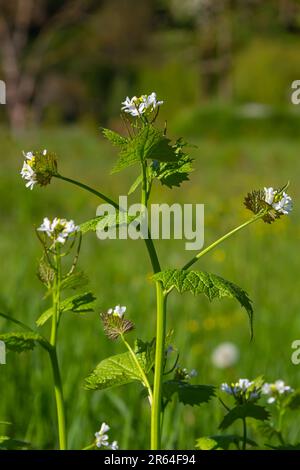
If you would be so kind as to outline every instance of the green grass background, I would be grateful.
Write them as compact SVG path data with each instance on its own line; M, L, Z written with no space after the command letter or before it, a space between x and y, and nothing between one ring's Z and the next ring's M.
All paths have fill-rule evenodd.
M172 295L169 306L168 329L174 329L173 344L180 350L180 365L198 370L198 377L193 382L215 384L243 377L252 378L263 373L268 381L281 378L295 388L299 386L300 367L291 363L291 341L300 338L299 280L299 201L300 141L298 137L276 135L275 130L273 136L195 137L189 139L199 147L192 152L196 159L191 181L178 190L171 191L158 185L154 189L153 201L161 202L192 202L205 204L205 244L209 243L251 216L243 206L243 198L247 191L267 185L280 186L290 179L289 191L295 202L294 213L270 226L261 222L250 227L201 259L196 267L221 275L246 289L253 301L255 314L255 337L250 344L247 316L233 300L210 302L202 297ZM151 267L142 241L99 241L94 233L85 235L79 264L89 276L92 287L98 299L96 312L82 317L66 314L61 324L59 334L59 352L66 400L70 448L78 449L89 444L103 420L111 425L111 437L118 440L121 448L147 448L149 444L149 411L146 400L140 397L141 388L135 384L104 392L88 392L83 389L83 379L101 359L123 350L121 344L111 342L104 336L98 313L118 303L128 306L128 315L137 324L131 340L138 334L142 339L152 339L155 329L155 293L150 279ZM71 127L33 131L20 138L10 136L5 129L0 130L1 148L0 204L1 222L0 247L0 310L32 325L39 314L49 306L43 298L43 288L36 277L36 268L41 252L34 230L44 216L73 218L78 224L94 216L98 202L96 198L62 181L54 180L49 187L27 190L19 174L22 163L22 149L48 148L58 153L60 173L79 179L114 197L127 192L136 173L134 168L117 175L109 175L117 154L101 137L98 130ZM57 444L55 411L48 357L37 347L32 353L8 354L6 366L0 366L0 418L14 423L5 430L11 435L30 441L34 448L54 448ZM193 449L197 437L216 433L223 411L215 398L210 404L192 408L173 403L166 413L163 442L166 448ZM240 360L234 368L222 372L211 364L211 353L218 344L225 341L233 341L240 348ZM163 241L156 244L164 267L180 266L194 254L184 251L184 242ZM299 424L300 415L294 412L286 416L286 437L292 442L300 441ZM258 433L254 422L249 434L263 444L267 439ZM10 327L4 320L0 320L0 331L9 331Z

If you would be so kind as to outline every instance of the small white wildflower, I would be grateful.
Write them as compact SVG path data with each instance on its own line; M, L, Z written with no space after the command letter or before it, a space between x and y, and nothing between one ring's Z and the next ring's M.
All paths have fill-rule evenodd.
M270 396L267 400L268 403L271 404L275 402L279 397L280 396L293 392L293 389L289 386L285 385L285 382L282 380L278 380L273 383L264 383L263 387L262 388L262 393Z
M260 395L260 388L254 388L249 394L249 387L253 386L254 382L247 379L239 379L239 381L235 383L230 384L224 383L221 384L220 389L226 393L234 396L237 401L241 402L248 401L252 401L258 399Z
M109 446L108 435L106 434L110 429L110 428L104 421L101 425L100 429L99 431L95 433L96 442L96 446L99 448L102 446L106 447Z
M124 314L126 311L126 306L122 306L118 305L113 308L110 308L107 312L108 314L112 314L121 317L119 318L123 318Z
M230 342L224 342L215 348L211 356L211 360L214 366L221 369L230 367L234 365L238 361L239 357L239 351L236 345Z
M31 189L32 190L34 186L37 182L36 174L31 166L28 162L29 160L29 163L31 159L28 159L24 161L23 166L20 173L23 179L25 179L26 182L27 180L26 187Z
M199 374L198 373L196 369L192 369L189 374L189 376L190 378L195 377Z
M54 218L52 222L46 217L41 225L38 230L47 233L48 237L52 239L54 244L59 243L64 244L70 235L77 232L80 227L76 226L73 220L69 220L57 218L58 217Z
M119 448L118 443L117 441L113 441L111 445L110 446L111 450L118 450Z
M126 97L125 101L122 102L121 110L135 117L140 116L146 112L152 112L164 102L157 100L157 96L155 92L153 92L149 95L142 95L139 97L134 96L133 98Z
M271 187L267 188L265 186L264 190L265 198L265 202L272 206L276 211L285 215L288 215L292 210L292 201L291 197L287 195L284 191L281 193Z
M222 383L220 387L221 391L223 391L228 394L232 395L233 394L233 390L231 386L226 383Z

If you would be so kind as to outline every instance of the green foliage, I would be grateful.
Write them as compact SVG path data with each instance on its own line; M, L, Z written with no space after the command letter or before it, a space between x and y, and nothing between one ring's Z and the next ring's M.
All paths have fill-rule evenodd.
M288 396L285 402L285 406L288 408L292 410L296 410L300 408L300 389L298 389L289 395Z
M200 450L229 450L233 444L238 450L243 442L243 438L238 435L215 435L217 436L203 437L197 439L195 447ZM256 442L248 438L245 442L253 447L257 447Z
M236 299L242 307L244 307L248 315L250 323L251 333L252 334L253 311L250 299L245 291L233 283L224 279L220 276L200 271L191 271L174 269L171 269L157 273L152 277L156 281L161 281L165 290L168 291L174 288L180 293L191 292L195 295L203 294L211 301L215 298L227 297Z
M160 163L155 161L152 166L152 172L153 176L157 178L161 183L161 184L171 188L175 186L179 187L183 181L189 181L189 173L193 171L192 165L193 159L189 155L184 152L184 148L187 144L180 138L173 147L177 156L177 161L173 162Z
M102 129L102 130L104 137L108 140L115 146L121 147L127 143L128 141L128 139L113 131L109 129L105 128Z
M77 294L73 296L63 300L61 303L60 308L61 313L69 311L82 314L90 312L94 310L96 298L92 292L85 292L83 293Z
M134 349L134 350L138 357L143 369L147 375L150 371L154 366L155 358L155 338L154 338L149 342L145 342L138 338L135 342Z
M42 336L37 333L33 332L11 332L9 333L0 334L0 338L6 345L7 349L19 353L26 351L33 350L36 345L39 344L44 347L48 344Z
M83 293L77 294L61 301L60 308L60 313L63 313L69 311L80 314L84 314L93 311L96 299L96 298L92 292L87 292ZM53 312L53 308L51 307L43 312L36 321L36 326L41 326L45 324L52 316Z
M148 159L155 160L162 162L173 162L177 160L177 156L174 148L170 144L170 139L167 138L162 131L152 126L148 125L142 127L137 134L133 136L130 140L123 144L120 153L120 157L117 163L113 169L112 173L118 172L138 162L144 161Z
M76 289L80 287L81 288L87 285L89 281L87 275L82 271L75 271L75 272L63 278L61 282L61 286L60 286L62 291L68 289Z
M143 382L143 378L130 352L126 352L126 353L115 355L101 361L90 375L85 380L85 388L89 390L100 390L122 385L137 381ZM155 346L154 339L150 342L144 342L139 339L136 341L134 351L137 359L143 371L148 374L153 366L154 362Z
M81 224L80 227L81 232L84 234L90 231L103 230L108 229L113 227L117 227L124 224L128 224L132 222L137 217L130 216L124 211L116 211L116 215L112 214L103 215L89 220Z
M215 387L208 385L192 385L187 382L183 381L170 380L163 383L163 395L167 402L171 401L173 395L177 394L179 401L185 405L198 406L203 403L207 403L211 398L215 396Z
M19 440L13 439L7 436L0 436L0 449L3 450L17 450L26 449L30 448L30 444L26 442Z
M264 407L251 403L246 403L241 405L238 405L230 410L225 416L220 424L219 428L223 430L226 429L237 420L247 418L253 418L260 421L264 421L269 419L269 413Z
M128 192L128 195L131 195L139 186L142 182L143 178L141 173L136 179L132 185L131 186Z

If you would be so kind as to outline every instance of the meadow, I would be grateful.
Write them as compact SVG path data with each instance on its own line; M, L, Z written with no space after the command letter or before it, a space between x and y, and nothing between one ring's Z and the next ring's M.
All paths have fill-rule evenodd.
M169 304L168 329L176 330L172 342L180 351L179 365L198 371L197 382L217 385L244 377L251 379L263 373L267 381L282 379L295 388L299 387L300 366L291 363L291 342L300 338L299 290L298 284L300 223L298 210L300 162L299 157L300 139L282 134L251 136L244 135L199 137L196 133L188 139L198 147L192 149L195 162L190 184L172 191L157 185L153 193L155 202L197 202L205 204L205 243L208 243L250 217L242 202L247 191L266 186L280 187L290 180L289 192L296 203L292 214L271 226L258 222L199 260L197 268L218 274L238 284L248 292L254 307L254 338L251 343L246 315L234 301L228 300L210 302L203 297L173 296ZM99 241L93 232L84 236L79 264L89 276L92 288L98 298L96 311L80 318L71 313L64 316L60 331L59 354L66 398L70 448L79 449L89 444L102 421L110 423L112 436L118 440L121 449L149 448L148 428L149 412L146 400L139 397L139 390L134 384L102 392L90 392L83 389L83 380L99 361L113 353L121 352L121 344L111 342L104 336L98 313L118 303L126 306L140 336L149 340L155 335L155 298L150 276L152 270L142 241ZM34 231L44 216L73 218L78 224L94 216L98 200L78 189L55 179L49 187L27 190L19 174L22 163L22 150L45 148L57 152L61 172L91 185L112 196L126 194L135 176L134 168L113 176L108 175L116 159L116 152L102 138L99 130L80 127L34 129L19 137L12 137L4 128L0 130L1 150L0 203L2 222L0 241L1 271L0 311L33 325L39 314L47 308L47 299L43 300L43 289L35 274L41 250ZM56 447L55 415L48 358L39 348L30 353L7 354L7 365L0 366L0 419L14 423L6 428L8 434L30 442L33 448L51 449ZM198 437L215 433L224 413L216 398L210 404L197 407L170 406L165 416L163 439L164 448L193 449ZM212 365L211 355L214 348L225 340L235 343L240 351L240 359L234 368L220 370ZM183 241L158 241L157 248L165 266L180 266L192 256L184 251ZM285 434L289 442L299 442L299 414L290 412L286 417ZM253 421L248 434L262 444L266 441ZM9 331L9 324L0 319L0 332Z

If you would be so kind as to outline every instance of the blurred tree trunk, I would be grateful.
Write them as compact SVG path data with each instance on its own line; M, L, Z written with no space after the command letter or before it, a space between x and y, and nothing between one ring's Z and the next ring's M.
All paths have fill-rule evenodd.
M0 33L2 64L2 68L6 84L7 102L7 112L10 125L13 131L19 131L25 127L28 111L28 106L34 87L34 81L33 77L21 72L21 57L28 40L28 29L32 18L33 0L17 0L15 8L14 28L10 28L7 20L3 12L0 17Z

